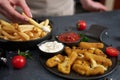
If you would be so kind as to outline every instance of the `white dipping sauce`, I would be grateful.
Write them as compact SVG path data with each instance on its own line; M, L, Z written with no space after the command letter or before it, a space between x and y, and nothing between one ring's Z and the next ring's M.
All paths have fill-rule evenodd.
M51 41L49 42L50 41L46 42L40 45L41 46L38 45L40 50L44 51L45 52L52 53L57 52L63 49L64 47L64 45L63 44L56 41Z
M42 29L46 32L50 32L51 31L50 27L46 26L43 26Z

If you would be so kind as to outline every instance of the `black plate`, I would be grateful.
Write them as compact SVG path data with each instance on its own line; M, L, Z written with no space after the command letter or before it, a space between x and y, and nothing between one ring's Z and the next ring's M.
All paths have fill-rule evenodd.
M118 57L111 57L109 56L107 57L111 59L113 64L112 65L109 69L108 67L108 69L103 75L89 76L83 76L71 70L70 74L69 75L65 75L59 72L58 71L56 67L54 68L50 68L45 65L45 63L47 59L48 58L42 57L40 54L40 60L42 65L49 71L54 74L64 78L71 79L79 79L83 80L90 79L88 80L92 79L96 79L95 80L106 76L110 74L117 68L118 62ZM98 40L91 38L90 37L90 42L98 42Z
M44 37L32 40L24 41L16 41L1 39L0 37L0 48L4 49L5 50L11 50L9 51L15 50L19 50L17 49L22 50L31 50L32 48L32 50L37 48L37 44L43 41L51 38L51 35L53 30L53 26L51 20L50 22L49 26L50 25L52 29L50 33L49 33L45 36ZM40 23L40 22L44 20L39 20L35 19L36 21Z
M108 55L107 55L109 59L111 59L112 62L112 66L108 68L108 69L103 75L89 76L83 76L71 70L70 74L68 75L63 74L59 72L58 71L56 67L54 68L50 68L45 65L45 63L47 59L48 58L42 57L40 55L40 60L42 65L49 71L54 74L61 77L69 79L74 79L89 80L87 79L91 80L92 79L93 80L94 78L94 80L102 78L110 74L117 68L118 64L118 57L112 57ZM87 30L84 34L89 38L89 42L100 42L100 41L104 43L105 43L105 47L106 47L109 46L106 42L108 41L103 39L107 37L106 36L105 34L107 30L108 29L104 26L94 24L89 27L91 28ZM103 51L105 51L105 48L104 49Z

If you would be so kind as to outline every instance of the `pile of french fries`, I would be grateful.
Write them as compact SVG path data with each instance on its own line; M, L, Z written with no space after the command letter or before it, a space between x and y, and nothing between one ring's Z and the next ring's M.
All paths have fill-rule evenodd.
M31 18L29 18L28 22L31 24L25 24L11 23L8 22L0 19L0 38L7 40L20 41L34 40L35 39L41 38L47 35L47 34L50 33L45 31L41 28L45 26L46 27L50 29L51 31L51 26L49 24L49 19L47 19L43 21L40 23L37 22Z

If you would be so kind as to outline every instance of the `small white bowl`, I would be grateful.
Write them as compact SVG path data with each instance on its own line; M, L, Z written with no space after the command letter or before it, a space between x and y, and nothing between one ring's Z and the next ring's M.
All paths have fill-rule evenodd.
M64 49L64 44L55 40L46 40L42 42L37 45L39 49L41 54L46 57L50 57L56 55L60 53L62 53L62 52Z

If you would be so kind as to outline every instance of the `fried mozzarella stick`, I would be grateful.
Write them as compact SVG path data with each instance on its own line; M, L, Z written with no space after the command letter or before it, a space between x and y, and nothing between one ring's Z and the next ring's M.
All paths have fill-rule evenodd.
M76 60L72 67L73 70L78 73L82 75L91 76L89 75L94 75L103 74L105 70L104 69L101 64L101 66L98 65L98 66L91 67L89 63L90 62L88 62L85 60Z
M74 63L72 67L73 70L78 73L82 75L86 75L86 72L89 71L90 68L88 63L84 60L81 60L77 59Z
M92 48L88 49L85 48L85 49L78 47L74 47L71 49L70 47L66 46L65 48L65 52L69 57L71 55L72 51L73 51L77 52L78 56L80 54L84 54L86 52L94 53L95 49Z
M70 47L66 46L64 50L68 57L69 56L70 56L72 52L72 49Z
M94 54L99 55L104 57L108 57L107 56L103 51L99 49L95 49Z
M87 52L84 54L85 58L85 59L90 60L90 59L94 59L96 62L105 66L111 66L112 65L112 61L109 59L105 57L94 54L92 54Z
M86 75L88 76L95 75L104 74L105 71L104 68L100 67L102 66L98 66L94 68L89 70L90 71L87 71Z
M64 56L61 55L61 54L57 54L59 55L56 55L50 58L46 61L46 65L49 67L54 67L58 65L58 63L62 62L64 60Z
M63 62L62 63L58 63L58 71L64 74L69 74L71 69L71 66L76 59L78 55L77 54L77 53L73 51L69 57L65 56L65 58Z
M102 43L96 43L84 42L80 42L79 45L80 48L88 48L86 49L91 48L103 48L104 46L104 44Z

